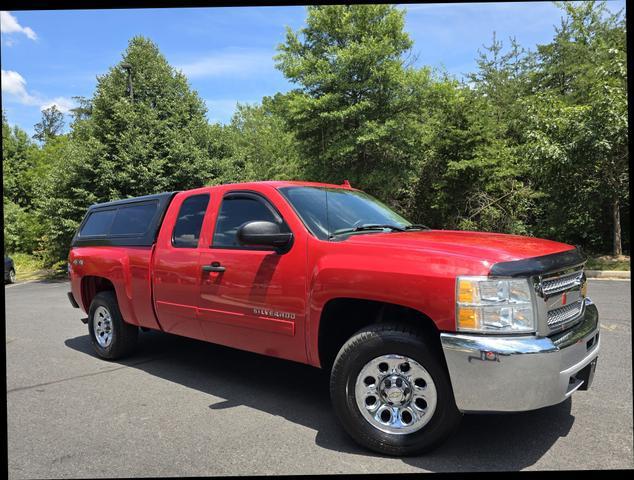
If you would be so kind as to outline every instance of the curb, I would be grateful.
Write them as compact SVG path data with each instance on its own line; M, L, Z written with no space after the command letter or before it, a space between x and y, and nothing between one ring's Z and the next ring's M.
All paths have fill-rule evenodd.
M34 280L29 280L17 282L12 284L5 285L5 289L7 288L11 288L16 287L22 285L33 283L39 281L39 279L32 279Z
M63 278L37 278L33 279L21 281L11 284L4 284L5 289L11 288L19 286L38 282L61 283L67 282L70 280Z
M602 278L625 279L631 279L631 271L620 271L598 270L585 270L586 278Z

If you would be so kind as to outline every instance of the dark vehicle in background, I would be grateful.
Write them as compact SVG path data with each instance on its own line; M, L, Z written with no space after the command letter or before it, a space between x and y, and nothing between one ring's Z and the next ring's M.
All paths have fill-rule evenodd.
M15 283L16 279L16 275L14 263L12 259L8 256L4 254L4 279L5 283Z

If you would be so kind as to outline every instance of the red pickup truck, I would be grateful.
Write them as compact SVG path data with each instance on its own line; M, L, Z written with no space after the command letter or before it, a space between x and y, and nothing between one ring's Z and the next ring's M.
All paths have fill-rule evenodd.
M70 302L89 314L85 321L98 356L114 360L132 352L140 330L154 329L321 367L331 372L330 390L334 409L345 430L359 443L378 452L396 455L421 453L440 443L456 428L463 412L512 412L530 410L562 402L577 390L586 390L592 382L599 350L598 311L586 294L585 259L576 247L548 240L506 234L437 230L410 223L382 203L349 185L274 181L213 186L91 205L73 239L69 256Z

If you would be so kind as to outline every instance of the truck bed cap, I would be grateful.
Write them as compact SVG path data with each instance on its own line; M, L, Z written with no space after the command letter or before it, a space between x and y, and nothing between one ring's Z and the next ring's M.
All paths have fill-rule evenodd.
M164 216L167 209L176 192L163 192L163 193L130 198L94 204L89 207L86 214L72 240L71 247L90 246L150 246L154 243ZM144 232L118 232L114 234L110 233L111 227L115 222L114 217L126 214L121 211L136 206L149 205L154 203L156 206ZM91 215L113 210L115 214L107 214L110 222L103 232L96 234L82 232Z

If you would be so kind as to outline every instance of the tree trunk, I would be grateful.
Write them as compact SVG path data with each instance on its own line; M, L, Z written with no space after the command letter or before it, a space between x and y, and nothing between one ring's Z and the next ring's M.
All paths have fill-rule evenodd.
M622 254L621 234L620 215L620 206L618 197L614 196L612 205L613 221L613 255L617 256Z

